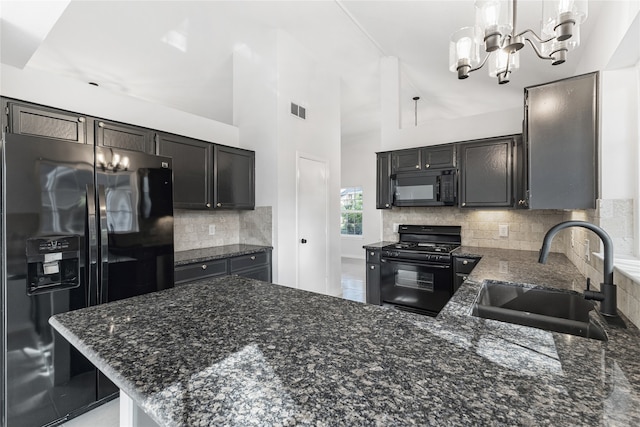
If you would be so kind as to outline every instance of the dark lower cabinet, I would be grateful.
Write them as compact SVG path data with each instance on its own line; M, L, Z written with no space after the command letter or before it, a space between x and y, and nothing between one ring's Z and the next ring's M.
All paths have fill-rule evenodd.
M211 179L213 156L213 144L211 143L181 136L161 133L157 140L157 154L173 158L174 187L174 208L183 209L206 209L211 207Z
M381 305L381 295L380 290L381 282L380 261L381 249L373 249L367 248L366 251L366 302L369 304Z
M213 182L214 186L213 191L213 208L222 209L245 209L250 210L255 208L255 152L238 148L216 145L214 146L213 169Z
M8 132L11 133L29 135L83 144L87 142L87 135L86 118L80 115L33 105L29 105L13 102L8 102L5 106L5 113L10 117Z
M230 274L236 274L240 276L247 277L259 280L270 282L272 281L271 262L271 252L269 251L229 258L229 270Z
M94 131L97 145L109 148L117 148L154 154L155 153L154 140L155 132L149 129L118 123L101 120L96 120Z
M202 279L220 277L234 274L240 276L268 282L272 282L272 271L271 250L264 250L266 251L242 255L226 257L210 261L188 264L175 267L174 277L176 285L183 284Z
M475 267L480 258L476 257L468 257L454 256L453 259L454 286L454 292L458 290L458 289L467 278L468 276Z
M197 280L222 276L227 275L227 262L226 258L221 260L216 260L199 263L195 263L176 267L174 272L175 285Z

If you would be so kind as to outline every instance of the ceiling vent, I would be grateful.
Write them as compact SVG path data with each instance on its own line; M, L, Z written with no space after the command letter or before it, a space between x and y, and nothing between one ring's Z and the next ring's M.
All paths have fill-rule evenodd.
M292 114L302 119L306 119L306 108L304 107L291 102L291 114Z

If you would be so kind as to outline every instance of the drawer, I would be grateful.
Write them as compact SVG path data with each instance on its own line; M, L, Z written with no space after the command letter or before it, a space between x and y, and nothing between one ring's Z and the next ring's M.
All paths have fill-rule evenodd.
M241 271L237 273L239 277L240 276L254 279L266 282L271 282L272 279L271 274L271 265L264 265L255 268Z
M366 249L366 262L369 263L380 263L381 250L377 249L377 250L370 249Z
M230 259L230 273L235 273L239 270L260 266L269 263L269 256L267 252L261 252L257 253L235 257Z
M176 267L174 274L176 284L216 276L222 276L227 274L227 262L224 258L220 260L215 260L201 263L197 263Z
M476 265L480 258L462 257L454 257L454 271L457 273L465 273L467 274L471 272Z

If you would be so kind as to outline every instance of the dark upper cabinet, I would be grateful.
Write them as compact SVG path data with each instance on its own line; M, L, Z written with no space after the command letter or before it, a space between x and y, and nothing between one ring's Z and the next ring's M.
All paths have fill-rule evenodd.
M213 170L213 208L222 209L255 209L255 152L248 150L224 146L214 145Z
M383 153L377 153L377 166L376 173L377 181L376 204L376 209L390 209L392 205L392 192L391 169L391 153L387 152Z
M421 170L435 168L445 168L455 166L455 146L452 144L444 144L435 146L392 151L392 173Z
M584 209L595 208L598 184L597 167L598 133L599 73L591 73L537 86L525 88L525 128L524 132L527 157L527 187L528 195L526 205L532 209Z
M9 117L8 123L9 127L8 132L12 133L37 136L84 144L87 140L87 130L85 117L80 115L33 105L27 105L11 102L7 102L5 112Z
M458 149L460 173L459 190L461 207L509 207L513 206L514 167L513 169L514 149L518 136L485 139L459 144Z
M155 154L154 139L155 134L152 130L134 126L100 120L95 120L95 137L97 145L112 148L119 148L136 151L145 152L151 154Z
M160 133L157 140L157 154L172 157L173 161L174 191L174 207L182 209L205 209L211 207L213 148L213 144L208 142L175 135Z

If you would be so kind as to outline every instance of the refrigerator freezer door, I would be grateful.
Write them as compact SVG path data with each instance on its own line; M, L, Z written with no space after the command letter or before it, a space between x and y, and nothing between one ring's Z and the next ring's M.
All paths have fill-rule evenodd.
M87 306L90 292L86 267L86 236L87 222L86 187L94 181L93 147L20 135L7 134L4 143L4 156L3 206L6 224L4 231L3 251L7 254L3 280L3 303L6 319L3 326L6 392L4 398L7 426L40 426L61 418L96 400L96 370L82 355L48 325L48 320L51 315ZM68 281L75 275L76 262L64 261L77 257L78 285L55 286L59 276ZM27 277L41 277L34 280L30 291ZM35 270L28 272L29 265ZM32 246L28 251L27 242Z
M171 159L137 152L96 147L97 203L99 212L100 282L99 286L100 302L105 303L173 287L174 283L173 220L173 201ZM98 398L104 398L118 391L117 387L100 372L98 378Z

